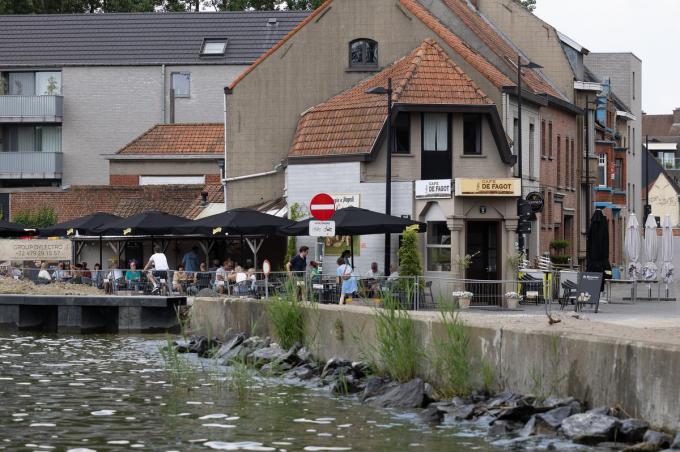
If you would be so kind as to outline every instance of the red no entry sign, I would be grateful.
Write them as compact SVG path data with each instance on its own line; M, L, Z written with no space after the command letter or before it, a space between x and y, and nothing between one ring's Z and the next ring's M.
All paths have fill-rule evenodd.
M320 221L326 221L330 219L335 212L335 203L333 199L330 195L324 193L320 193L313 197L310 203L310 212L314 218Z

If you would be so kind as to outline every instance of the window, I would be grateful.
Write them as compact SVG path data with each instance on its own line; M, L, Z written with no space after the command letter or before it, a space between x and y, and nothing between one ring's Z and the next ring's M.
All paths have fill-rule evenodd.
M423 119L423 151L448 151L448 115L444 113L425 113Z
M529 174L532 178L536 176L535 171L535 161L534 163L535 155L535 125L532 123L530 123L529 130Z
M562 186L562 181L561 174L562 170L561 153L561 139L560 135L557 136L556 157L557 157L556 162L557 162L556 167L557 186L560 187Z
M632 212L635 212L636 210L636 205L635 188L635 184L632 184L632 194L631 198Z
M395 141L394 146L394 153L399 154L406 154L410 153L410 114L407 112L399 112L396 117L394 127L394 137Z
M61 95L61 72L56 71L52 72L35 72L35 95Z
M606 181L607 171L606 169L607 165L607 154L600 154L598 157L598 182L599 186L607 187L607 179Z
M637 143L636 138L636 132L634 126L632 129L632 140L630 143L630 148L632 149L632 153L634 157L635 156L636 146Z
M623 186L623 175L622 171L623 165L623 160L621 159L615 159L615 163L614 184L614 188L618 190L622 190Z
M467 114L463 116L464 152L465 155L481 155L482 151L481 144L481 116L479 115Z
M217 40L212 39L208 40L204 40L203 45L201 51L201 55L205 55L209 56L214 55L224 55L226 48L227 43L226 39L221 39Z
M515 155L518 155L519 145L518 141L519 135L519 122L518 118L513 118L513 150Z
M368 39L358 39L351 42L349 46L349 67L378 67L378 42Z
M571 171L570 173L571 158L570 143L569 139L565 137L565 142L564 140L565 146L565 170L564 185L566 188L570 187L571 181Z
M636 98L636 76L635 72L632 72L632 99L635 100Z
M422 180L445 179L451 179L452 175L452 163L449 126L450 122L450 116L445 113L422 113L421 176Z
M1 150L4 152L61 152L61 126L19 126L6 128L4 133L0 138L2 138L2 143Z
M174 91L174 97L186 98L190 97L190 72L173 72L171 75L171 87Z
M427 236L426 251L427 271L434 271L447 272L451 271L451 233L445 221L434 221L427 223Z
M571 182L570 187L573 189L577 188L576 187L576 177L577 171L576 164L577 166L576 158L575 143L574 139L571 139L571 172L570 174L571 178Z
M542 120L541 125L541 156L543 157L547 157L546 138L546 124L545 120Z
M549 122L548 127L548 157L552 159L553 153L553 131L552 122Z

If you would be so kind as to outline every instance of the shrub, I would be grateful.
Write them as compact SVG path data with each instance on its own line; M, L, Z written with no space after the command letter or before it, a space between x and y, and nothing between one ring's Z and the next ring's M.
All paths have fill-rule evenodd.
M282 348L287 349L291 347L297 342L304 343L305 336L306 316L304 307L302 302L298 301L297 295L298 293L297 280L290 278L284 285L285 290L282 296L272 298L267 305L267 311L273 326L275 336Z
M418 226L410 226L404 231L402 243L398 252L400 267L400 276L422 276L423 273L420 256L418 249L417 236Z
M57 216L52 207L44 206L36 211L20 211L14 216L13 221L17 223L21 224L30 228L42 228L57 224Z
M386 294L384 302L384 309L376 309L376 316L375 325L377 344L375 352L376 366L380 371L401 382L409 381L418 375L419 363L422 353L420 344L417 338L415 321L411 318L407 311L399 308L398 303L394 298Z
M555 251L559 252L568 248L570 244L570 242L566 240L552 240L550 243L550 248L555 250Z
M284 262L284 266L298 253L297 246L297 241L295 236L290 236L292 237L288 237L286 254ZM290 206L289 213L289 219L297 221L303 217L303 213L302 209L298 203L294 203Z

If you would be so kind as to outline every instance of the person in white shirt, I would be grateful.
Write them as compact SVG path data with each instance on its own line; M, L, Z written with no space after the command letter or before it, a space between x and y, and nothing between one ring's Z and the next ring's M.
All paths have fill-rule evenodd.
M167 280L167 273L169 269L167 259L160 246L156 245L154 248L154 253L150 258L144 268L144 272L149 270L148 276L149 280L154 286L152 293L155 293L159 291L159 287L158 280L163 279ZM152 267L153 265L153 271L149 271Z
M377 279L383 276L382 272L379 271L378 264L377 262L372 262L371 265L370 269L368 270L366 274L366 278Z
M218 268L216 272L215 278L215 282L217 289L218 293L223 294L228 292L229 281L234 281L235 275L232 262L229 259L223 262L223 266Z
M51 276L47 269L47 263L43 262L40 267L40 270L38 274L38 278L41 282L46 283L52 282L51 281Z
M398 266L395 264L391 264L390 267L390 273L388 279L388 281L395 281L399 278L400 274L399 276Z

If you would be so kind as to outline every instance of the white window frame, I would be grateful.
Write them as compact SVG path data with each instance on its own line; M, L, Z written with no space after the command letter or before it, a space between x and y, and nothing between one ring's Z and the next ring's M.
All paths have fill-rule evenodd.
M227 39L205 39L201 47L201 56L221 56L225 54L226 50L227 43ZM216 46L220 46L219 48Z
M205 185L205 176L186 176L182 175L172 176L156 176L142 175L139 179L139 186L146 185Z
M599 174L600 170L603 170L603 175L602 180L598 180L598 186L603 187L608 187L607 180L608 175L607 174L607 154L598 154L598 179L600 179ZM601 182L604 181L604 183Z
M174 98L191 98L191 73L187 71L177 71L175 72L171 72L171 87L174 91ZM175 86L175 76L179 76L186 77L187 85L187 92L183 93L179 92Z
M449 236L443 236L443 243L428 243L429 238L426 234L425 242L426 270L428 272L450 272L453 267L452 267L451 240L451 232L449 229ZM449 265L449 269L439 270L431 270L429 264L429 249L445 249L449 250L450 256ZM448 227L446 221L435 220L433 221L428 221L428 230L430 230L431 223L444 223L444 225ZM448 243L446 243L445 237L448 237Z

